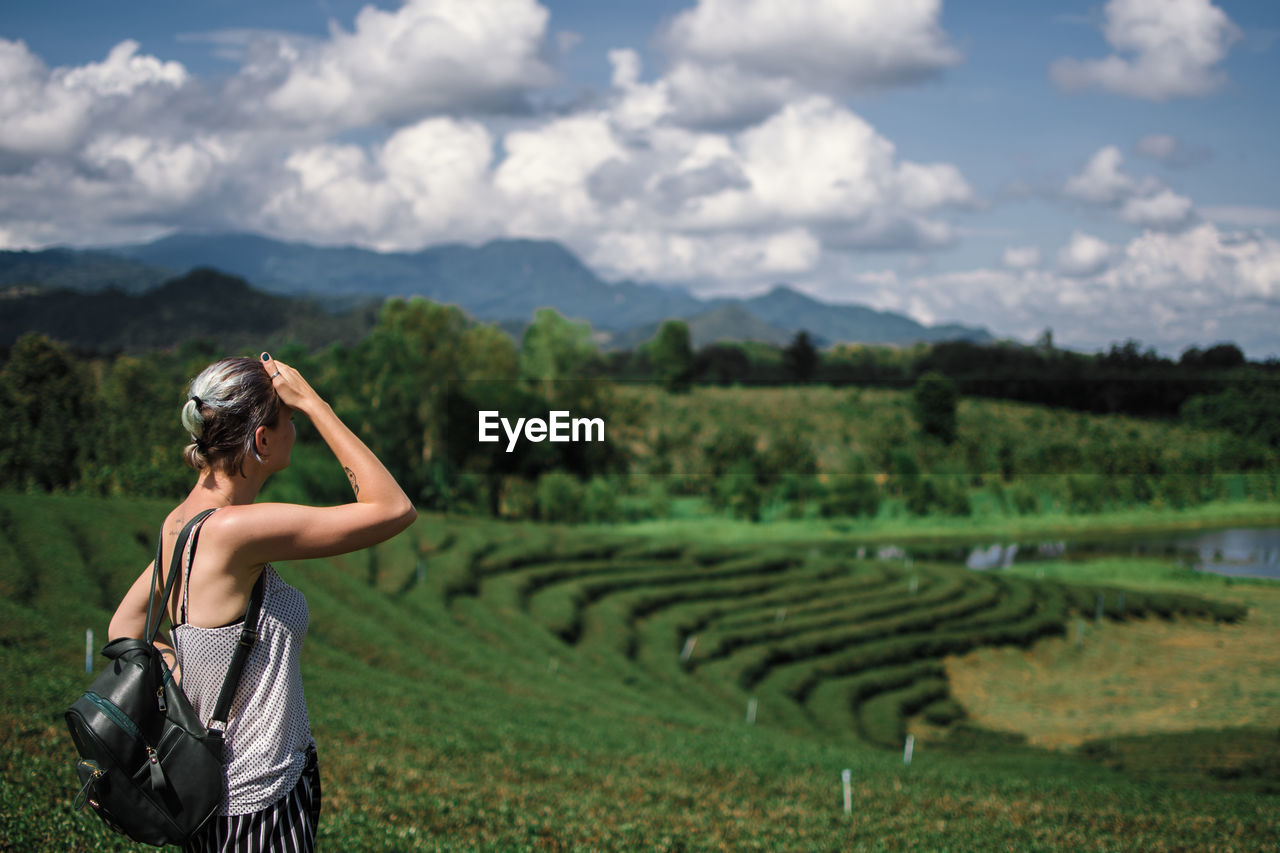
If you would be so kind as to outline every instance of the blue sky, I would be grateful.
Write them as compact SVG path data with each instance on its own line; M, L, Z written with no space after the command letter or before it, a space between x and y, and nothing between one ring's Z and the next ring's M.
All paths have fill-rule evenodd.
M178 230L251 231L291 240L407 251L442 242L528 237L561 240L605 277L682 285L699 294L751 294L783 281L820 298L905 312L925 322L981 323L998 335L1029 341L1048 327L1059 344L1093 350L1133 337L1168 354L1233 339L1255 358L1280 354L1280 97L1280 4L1255 0L1115 0L1047 3L920 0L662 0L609 4L584 0L410 0L404 3L294 2L10 4L0 22L0 248L136 243Z

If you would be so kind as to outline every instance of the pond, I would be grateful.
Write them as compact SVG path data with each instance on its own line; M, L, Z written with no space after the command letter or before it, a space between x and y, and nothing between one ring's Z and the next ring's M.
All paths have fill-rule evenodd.
M973 570L990 570L1044 560L1087 559L1111 556L1147 556L1167 558L1199 570L1240 577L1260 577L1280 579L1280 528L1234 528L1221 530L1123 536L1107 538L1062 540L1042 542L996 543L932 550L927 553L913 549L912 555L922 558L962 561Z

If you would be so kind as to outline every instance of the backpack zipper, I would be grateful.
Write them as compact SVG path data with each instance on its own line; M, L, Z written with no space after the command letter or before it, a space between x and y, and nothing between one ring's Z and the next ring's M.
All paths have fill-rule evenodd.
M150 746L135 722L131 719L115 704L91 691L84 694L87 699L107 716L117 725L146 748L150 751Z

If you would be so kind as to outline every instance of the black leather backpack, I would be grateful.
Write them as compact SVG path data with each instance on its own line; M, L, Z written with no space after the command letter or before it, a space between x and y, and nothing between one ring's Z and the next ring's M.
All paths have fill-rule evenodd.
M82 785L74 807L89 805L110 827L134 840L152 845L185 844L219 811L224 796L223 739L228 712L254 641L263 592L262 577L254 585L239 641L208 727L203 726L154 642L160 628L188 540L192 538L192 552L199 537L198 525L214 510L206 510L187 523L178 538L162 594L156 595L162 573L161 543L157 545L144 639L121 638L108 643L101 653L111 661L64 715L80 758L75 766Z

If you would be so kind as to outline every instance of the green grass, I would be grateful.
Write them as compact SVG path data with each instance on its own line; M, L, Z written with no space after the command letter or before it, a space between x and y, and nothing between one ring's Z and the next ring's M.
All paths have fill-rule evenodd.
M1032 538L1102 537L1232 527L1280 525L1280 501L1223 501L1182 509L1139 507L1082 515L1059 511L1031 516L1008 516L994 512L969 518L918 517L883 514L875 518L776 520L763 524L711 515L682 519L677 518L608 526L582 525L583 530L606 530L659 540L696 538L706 543L775 543L854 542L868 545L909 542L924 544L971 543L977 541L1017 541Z
M1268 758L1246 766L1218 759L1224 740L1204 741L1205 761L1194 788L1135 774L1128 745L1119 742L1090 755L1058 754L960 725L941 662L955 649L995 648L1061 630L1096 591L1130 583L1125 619L1166 608L1212 626L1210 599L1235 607L1240 588L1179 578L1177 588L1102 571L1082 574L1065 565L1042 578L969 573L943 565L858 560L855 537L799 526L788 534L747 543L693 526L666 530L555 528L423 515L413 529L370 552L278 568L307 595L312 619L303 664L310 713L320 749L325 801L320 837L331 850L540 849L1259 849L1279 837ZM5 700L0 715L0 850L131 850L88 816L72 814L73 752L60 714L92 677L83 672L84 629L93 627L101 643L113 603L149 558L151 532L167 507L156 502L0 494L0 662ZM919 713L955 735L918 743L914 763L905 769L897 740ZM853 772L854 815L841 812L840 772ZM687 666L679 658L690 633L704 634ZM697 657L723 641L733 646L704 664ZM756 724L744 720L751 697L758 699ZM1187 748L1179 741L1160 744L1168 753Z

